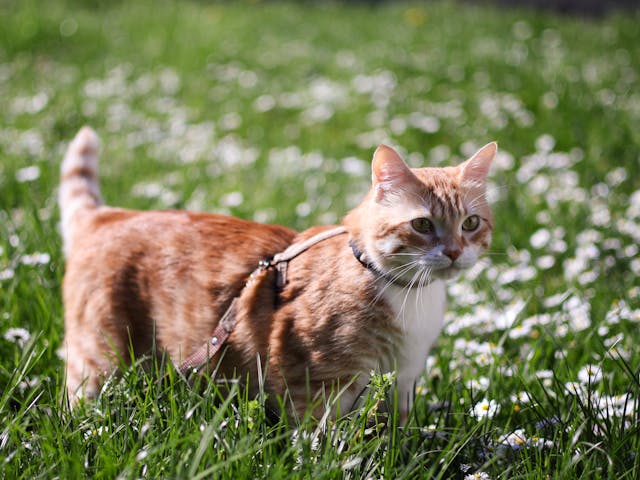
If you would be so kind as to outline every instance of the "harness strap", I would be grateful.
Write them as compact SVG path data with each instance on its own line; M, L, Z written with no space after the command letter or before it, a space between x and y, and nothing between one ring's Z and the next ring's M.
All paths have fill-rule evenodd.
M226 341L235 327L235 319L237 312L238 297L235 297L225 312L214 332L210 340L203 345L185 360L181 364L179 368L180 372L185 376L192 372L197 372L199 368L213 358Z
M308 239L301 242L294 243L282 252L275 255L271 261L271 266L275 266L277 273L277 277L276 284L278 288L283 288L287 282L287 272L288 262L307 250L316 244L333 237L347 232L345 227L341 226L333 229L327 230L313 236Z
M240 292L231 302L209 340L179 365L179 371L185 376L192 372L196 372L213 358L223 346L234 329L236 324L236 318L239 298L243 292ZM316 244L335 236L347 233L346 227L341 226L332 229L323 231L303 241L292 244L288 248L269 259L260 261L257 268L251 274L248 281L243 289L260 273L269 268L276 268L276 284L278 288L283 288L287 281L287 270L288 262L295 258Z

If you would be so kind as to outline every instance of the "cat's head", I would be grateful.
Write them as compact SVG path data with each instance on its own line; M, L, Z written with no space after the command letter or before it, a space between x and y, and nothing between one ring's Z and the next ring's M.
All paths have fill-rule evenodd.
M497 147L496 143L489 143L467 160L455 167L410 169L392 147L381 145L374 154L372 168L372 189L362 205L347 218L346 223L357 222L357 236L354 240L366 255L366 260L387 277L408 285L424 284L434 279L449 279L474 266L480 256L490 245L494 218L486 199L486 178Z

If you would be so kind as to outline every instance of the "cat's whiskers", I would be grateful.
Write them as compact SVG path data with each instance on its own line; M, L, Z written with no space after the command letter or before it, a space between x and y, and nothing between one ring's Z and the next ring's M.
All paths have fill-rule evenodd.
M420 290L431 283L431 276L433 269L427 265L420 265L411 281L405 288L405 295L399 314L403 316L402 323L403 321L403 328L406 328L404 314L407 300L409 296L414 289ZM425 309L424 300L425 296L419 294L415 296L415 310L418 311L420 306L421 311Z
M419 262L413 261L408 263L397 266L391 269L386 272L386 282L375 297L369 306L376 304L391 285L395 285L398 279L402 277L405 273L409 271L417 265ZM390 277L389 274L397 270L401 270Z
M411 280L404 289L405 291L403 300L401 305L396 316L396 321L401 320L403 330L406 330L405 316L404 314L407 300L413 288L415 283L419 278L421 274L421 270L419 268L414 274ZM401 319L398 317L402 317Z
M378 294L375 298L373 303L376 303L390 286L396 285L398 280L405 274L411 270L415 268L420 269L422 266L419 261L414 260L409 262L392 268L387 271L385 277L387 281L384 285L380 290Z
M431 283L431 278L432 268L426 265L422 270L422 275L421 273L420 281L418 287L421 289ZM418 298L420 302L420 307L423 311L425 309L424 300L424 295L417 295L416 298L416 309L418 306Z
M424 283L425 277L426 267L424 267L419 270L418 275L419 273L418 282L416 287L419 291L420 290L424 287ZM422 307L422 295L416 295L415 298L415 304L414 306L416 311L418 311L418 306Z
M428 253L427 249L419 249L419 252L406 252L406 256L418 257L418 260L412 260L403 265L411 269L416 269L416 274L421 274L427 268L431 273L432 267L424 263L423 258L427 257ZM400 267L395 267L389 271L395 270ZM399 274L394 280L398 278L402 274ZM401 273L403 274L406 273L407 269ZM400 255L398 254L391 254L394 255ZM415 274L412 280L415 278ZM420 283L417 285L421 286Z
M408 271L404 269L411 269L419 263L415 260L395 266L386 271L385 273L387 277L391 274L401 269L401 272L392 275L393 280L396 281L402 275Z

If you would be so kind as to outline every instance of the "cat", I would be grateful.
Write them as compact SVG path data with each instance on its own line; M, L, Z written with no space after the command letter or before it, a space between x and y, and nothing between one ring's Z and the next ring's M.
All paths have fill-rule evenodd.
M207 342L233 298L239 296L235 326L222 349L209 361L219 377L248 378L249 388L256 388L260 369L264 388L271 398L288 395L293 414L303 415L309 404L327 391L341 389L339 414L350 411L369 380L371 371L396 371L400 417L404 422L412 406L414 383L424 369L426 357L442 327L446 300L445 282L472 267L491 242L494 218L486 199L486 178L498 146L491 142L458 166L410 169L394 149L380 144L372 158L372 187L361 203L345 215L342 225L345 233L320 241L288 263L286 283L278 288L274 268L256 269L260 261L333 227L316 226L299 233L284 226L263 224L223 215L185 211L136 211L104 206L97 180L99 138L93 130L84 126L69 146L62 163L59 199L66 268L63 284L65 335L63 345L68 396L72 405L81 397L95 397L105 380L122 360L155 352L167 354L177 365Z

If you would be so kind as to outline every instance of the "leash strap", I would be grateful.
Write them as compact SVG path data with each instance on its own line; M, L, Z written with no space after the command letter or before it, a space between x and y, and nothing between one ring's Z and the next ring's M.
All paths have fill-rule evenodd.
M235 328L239 298L243 292L239 293L231 302L209 340L179 365L179 370L184 375L197 372L202 366L206 364L220 351ZM347 233L346 227L340 226L315 235L306 240L292 244L285 250L275 255L269 260L261 260L256 269L251 274L244 288L252 282L258 274L269 268L276 268L276 285L280 290L287 284L287 272L288 262L295 258L316 244L335 236Z
M210 359L214 357L225 343L228 338L235 327L235 319L237 312L238 297L235 297L225 312L209 341L203 345L184 361L182 363L179 368L180 372L185 376L192 372L194 373L198 371L200 367L207 363Z

